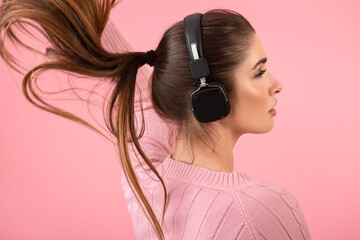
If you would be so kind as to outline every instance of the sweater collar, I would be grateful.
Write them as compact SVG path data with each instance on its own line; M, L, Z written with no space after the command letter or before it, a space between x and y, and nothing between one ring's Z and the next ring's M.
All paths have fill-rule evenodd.
M170 156L173 154L168 154L161 164L159 166L164 175L170 178L177 179L181 181L187 182L209 187L225 189L239 189L244 187L253 181L249 176L242 172L220 172L212 170L198 166L175 160Z

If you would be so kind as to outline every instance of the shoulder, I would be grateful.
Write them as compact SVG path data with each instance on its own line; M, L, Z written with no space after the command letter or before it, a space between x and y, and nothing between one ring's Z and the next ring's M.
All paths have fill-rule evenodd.
M275 199L282 203L287 205L290 208L296 208L298 202L295 196L284 188L278 185L259 180L252 180L250 184L243 188L234 191L234 197L238 200L244 200L251 201L255 203L260 203L260 202L269 204L274 202Z
M239 210L232 192L228 190L219 189L181 181L176 179L167 181L169 185L167 187L169 199L169 203L167 211L168 215L168 219L170 223L175 222L174 231L175 236L182 236L182 239L246 239L251 240L256 239L251 236L251 230Z
M264 236L268 239L311 239L303 213L295 196L282 187L277 185L258 180L254 180L252 184L245 188L240 190L237 190L232 193L239 212L249 226L254 236Z

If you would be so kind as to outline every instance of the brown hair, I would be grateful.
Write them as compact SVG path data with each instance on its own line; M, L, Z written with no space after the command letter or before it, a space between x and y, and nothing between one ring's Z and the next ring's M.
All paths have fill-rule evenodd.
M146 63L146 52L127 52L117 53L106 51L101 44L100 40L104 29L109 19L110 10L120 2L115 0L3 0L0 10L0 33L5 35L0 40L0 52L1 56L9 66L15 69L16 60L5 47L4 42L6 36L21 45L31 49L20 40L12 30L11 25L17 23L25 29L20 18L28 18L41 26L38 30L48 39L52 46L47 51L48 56L53 56L54 61L44 63L36 66L26 73L22 82L22 90L27 99L36 106L47 111L72 120L88 127L104 136L100 131L79 117L45 102L32 88L32 81L36 82L36 77L32 78L33 73L54 69L67 71L87 76L107 78L111 80L113 87L105 116L106 125L111 134L116 137L119 156L121 164L128 182L141 207L145 206L148 218L160 239L164 239L164 234L158 221L139 184L132 166L128 148L128 142L132 142L146 163L161 181L164 191L165 200L162 215L162 225L167 203L167 192L163 180L143 151L138 141L144 133L144 123L141 129L140 136L136 135L134 120L134 103L135 81L138 69ZM151 77L151 97L154 109L160 117L179 126L179 132L186 132L186 139L198 138L205 144L204 140L200 137L211 128L213 123L199 123L195 121L189 106L188 94L193 87L194 80L191 74L189 65L190 59L184 35L183 21L181 20L170 27L164 34L154 53L154 68ZM210 74L207 78L207 82L218 81L226 88L229 95L231 111L235 109L234 79L233 72L235 67L242 63L248 54L255 30L245 18L235 11L223 9L215 9L202 14L202 32L203 52L209 66ZM38 104L30 97L30 93L44 105Z

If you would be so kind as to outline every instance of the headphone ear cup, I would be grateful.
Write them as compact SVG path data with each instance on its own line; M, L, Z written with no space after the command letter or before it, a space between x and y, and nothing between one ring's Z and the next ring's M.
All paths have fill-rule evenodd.
M196 119L200 122L204 123L219 120L227 116L230 112L230 107L229 100L227 92L225 88L221 83L215 82L210 82L212 83L207 83L207 85L203 87L196 87L192 89L189 95L189 101L191 109Z

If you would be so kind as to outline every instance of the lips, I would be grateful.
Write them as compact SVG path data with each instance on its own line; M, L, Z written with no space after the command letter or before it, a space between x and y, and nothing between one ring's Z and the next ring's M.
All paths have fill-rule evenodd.
M272 111L277 103L277 100L276 102L272 109L269 110L269 112Z

